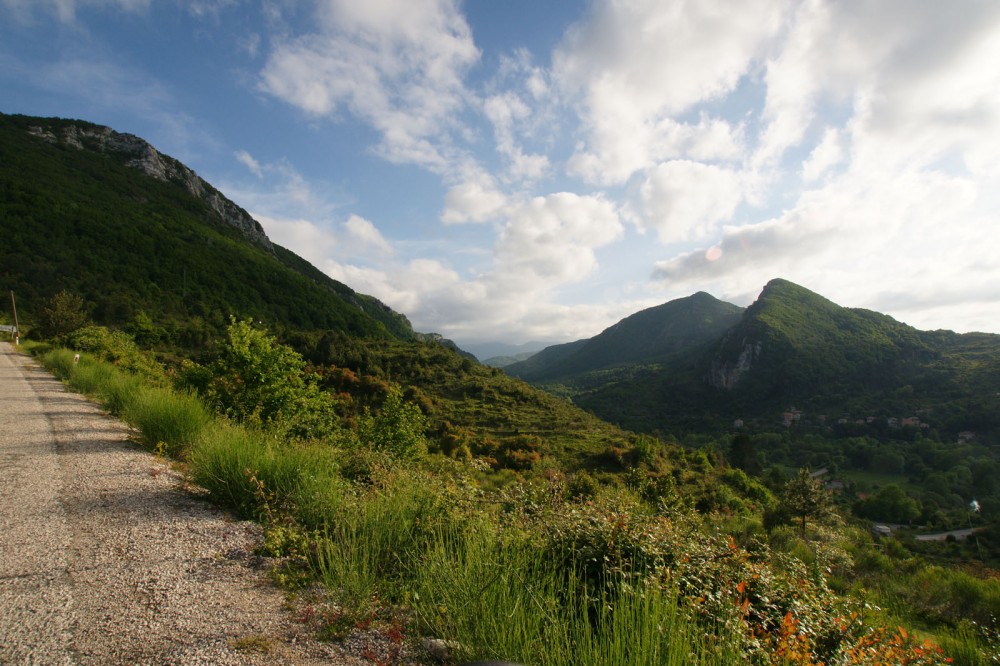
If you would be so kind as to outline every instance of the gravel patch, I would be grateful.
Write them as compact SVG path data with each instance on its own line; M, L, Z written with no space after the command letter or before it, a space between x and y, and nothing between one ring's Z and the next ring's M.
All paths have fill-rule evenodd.
M344 653L343 648L315 641L267 577L268 566L250 555L263 539L259 525L234 521L184 488L184 479L164 461L130 443L128 428L84 398L70 392L27 357L0 342L0 610L0 664L362 664L370 660Z

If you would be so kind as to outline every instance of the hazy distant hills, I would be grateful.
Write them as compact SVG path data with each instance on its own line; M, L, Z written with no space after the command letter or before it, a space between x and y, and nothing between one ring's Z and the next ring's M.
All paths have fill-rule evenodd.
M171 331L176 342L194 344L227 323L230 315L260 319L270 325L305 330L337 329L356 336L413 339L415 335L407 319L370 296L365 296L332 279L290 251L272 244L256 221L183 164L163 154L138 137L82 121L0 114L0 217L4 220L0 247L0 286L16 292L20 314L26 322L54 293L65 289L81 295L91 306L95 321L116 326L129 323L140 310Z
M737 417L769 427L779 420L781 412L794 407L834 424L847 416L850 423L869 415L909 417L916 414L936 428L1000 433L1000 335L958 334L948 331L923 332L874 311L844 308L792 282L776 279L767 284L757 301L745 310L701 293L632 315L592 339L548 348L524 362L509 366L504 370L568 397L603 418L636 430L675 430L729 427Z
M487 342L462 344L462 348L473 355L485 364L495 367L502 367L528 358L553 343L549 342L530 341L526 343L515 345L502 342Z

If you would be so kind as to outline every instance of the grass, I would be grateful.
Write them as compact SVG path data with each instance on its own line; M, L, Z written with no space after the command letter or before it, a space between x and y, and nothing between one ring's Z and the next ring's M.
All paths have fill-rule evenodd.
M297 523L307 529L318 529L337 512L344 499L344 483L338 472L338 466L330 447L303 444L296 446L283 445L266 432L240 427L224 421L217 421L204 429L189 455L190 471L195 482L210 491L215 500L243 517L275 521L283 515L294 515Z
M195 396L162 387L150 386L135 375L125 372L111 364L95 359L86 353L78 356L67 350L54 350L41 355L41 362L72 388L97 399L107 408L137 429L141 441L148 446L179 458L185 457L188 450L199 437L211 419L211 414Z
M146 445L162 450L173 457L184 458L188 449L192 446L209 422L211 417L209 412L195 396L189 394L176 392L167 388L143 387L133 397L124 408L123 413L124 419L139 430L141 439Z
M417 632L453 641L461 659L504 659L533 664L741 664L747 662L745 625L720 619L730 607L719 601L710 614L691 605L691 589L682 594L668 571L653 584L646 569L632 569L640 550L629 550L630 542L677 555L677 568L700 547L713 554L694 575L705 576L705 590L718 583L706 578L720 556L736 566L749 556L734 545L721 554L692 531L680 547L659 539L652 523L610 513L603 528L582 518L560 522L538 517L538 495L526 491L523 506L507 514L513 495L504 496L503 504L487 502L473 484L474 473L455 466L451 474L381 457L341 442L287 442L272 434L212 418L193 395L150 386L122 370L84 355L77 364L71 351L46 352L42 360L73 387L94 396L135 426L146 444L185 459L193 480L208 489L218 503L266 523L268 553L293 556L333 593L346 618L371 618L388 609L411 619ZM966 625L937 630L938 640L960 664L987 664L982 636ZM607 556L590 561L580 538L598 530L607 537ZM945 581L969 599L985 589L954 576L932 576L927 582ZM760 589L777 603L778 569L753 569L770 582ZM610 580L616 565L638 575ZM303 578L281 570L279 579L301 584ZM749 579L722 580L723 591ZM568 503L560 511L589 513ZM562 544L573 552L553 552L553 544ZM555 539L552 530L572 530ZM992 595L979 606L993 607ZM806 663L787 659L773 663Z

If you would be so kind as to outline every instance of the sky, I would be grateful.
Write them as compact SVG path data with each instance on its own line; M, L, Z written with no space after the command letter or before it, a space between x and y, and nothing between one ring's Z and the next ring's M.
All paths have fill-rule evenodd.
M567 341L590 337L633 312L701 291L745 307L772 277L789 279L842 305L877 310L918 328L1000 332L1000 3L995 0L108 0L0 0L0 112L84 119L137 135L185 163L258 219L272 240L298 253L327 274L405 314L420 332L438 332L466 347L485 342Z

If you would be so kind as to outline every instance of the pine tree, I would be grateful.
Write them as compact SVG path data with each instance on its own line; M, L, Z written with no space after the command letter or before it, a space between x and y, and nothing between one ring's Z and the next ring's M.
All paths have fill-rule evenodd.
M829 506L828 497L820 481L812 477L808 468L801 468L797 476L789 481L784 487L781 498L782 504L789 512L800 520L801 534L805 538L806 520L810 517L817 518L824 514Z

